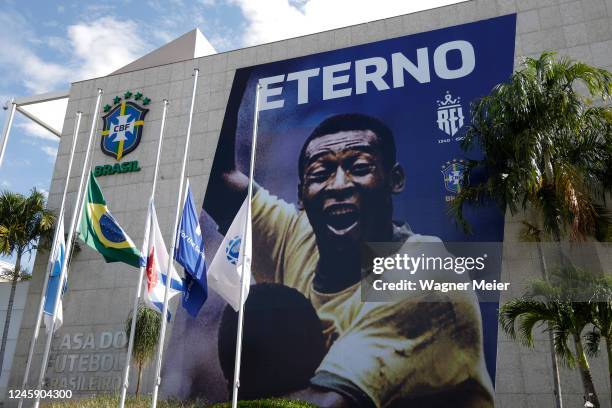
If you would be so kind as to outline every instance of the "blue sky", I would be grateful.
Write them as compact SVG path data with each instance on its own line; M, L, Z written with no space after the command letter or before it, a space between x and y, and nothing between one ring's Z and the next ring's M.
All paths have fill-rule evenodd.
M221 52L397 15L458 2L458 0L195 0L172 0L56 1L0 0L0 24L2 31L0 38L0 105L10 99L53 91L68 90L71 82L106 75L196 27L200 29L217 51ZM59 142L58 138L23 117L17 112L3 162L0 168L0 189L26 193L34 188L48 192ZM0 121L3 125L7 115L0 110Z

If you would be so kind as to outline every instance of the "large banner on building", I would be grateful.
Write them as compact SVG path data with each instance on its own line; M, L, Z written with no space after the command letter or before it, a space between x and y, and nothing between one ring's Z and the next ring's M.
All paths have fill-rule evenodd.
M241 69L236 73L206 193L201 219L210 261L245 198L257 84L261 84L253 216L253 281L246 309L241 388L241 399L288 395L295 392L315 398L325 392L332 406L343 400L351 406L492 407L497 335L496 301L478 302L475 297L368 302L360 289L367 275L360 252L367 242L393 242L402 245L425 242L501 242L503 238L503 214L492 205L467 210L474 231L467 236L449 215L448 206L460 189L465 160L479 158L480 151L464 152L459 145L470 122L470 103L510 77L514 61L515 14L453 27ZM163 373L164 394L184 398L202 397L215 402L229 399L233 374L236 315L213 291L196 320L178 310ZM490 263L499 269L501 253Z

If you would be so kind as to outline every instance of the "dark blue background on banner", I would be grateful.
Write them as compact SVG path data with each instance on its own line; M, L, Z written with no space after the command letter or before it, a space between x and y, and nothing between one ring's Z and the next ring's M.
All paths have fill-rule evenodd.
M394 198L394 219L408 223L415 233L437 236L446 241L498 242L503 240L503 213L493 205L467 210L468 218L473 228L472 235L465 235L448 214L448 201L454 194L445 187L442 169L448 161L465 157L478 158L481 152L473 151L466 155L455 139L463 134L469 122L470 103L479 97L488 94L495 85L508 79L513 70L516 15L509 15L459 26L252 67L240 69L235 81L247 81L246 91L240 100L230 99L228 110L240 103L236 145L238 167L247 175L252 131L255 83L261 78L287 74L313 68L321 68L319 75L309 79L309 103L297 105L297 81L284 82L281 96L269 100L284 99L284 108L261 111L260 116L255 174L256 181L272 193L292 203L297 203L298 156L304 140L323 119L338 113L362 113L379 118L392 130L396 140L398 161L404 168L406 175L406 189ZM463 39L473 45L475 53L475 68L468 76L450 80L440 79L434 72L433 52L440 44ZM406 73L404 87L393 88L391 69L391 54L400 52L416 63L416 49L428 48L431 82L420 84ZM387 60L389 67L384 79L391 89L379 91L370 83L366 94L355 95L355 83L354 60L381 56ZM443 100L447 91L455 98L459 96L466 122L460 132L451 137L437 127L437 101ZM350 75L350 82L335 88L353 88L352 96L328 100L322 99L322 67L347 62L351 62L351 69L335 75ZM494 380L497 336L497 303L481 303L481 310L483 318L486 360L489 371ZM448 55L448 66L452 69L461 66L459 51L450 51ZM219 143L229 136L222 133Z
M251 72L249 82L241 107L237 141L239 162L247 174L252 124L255 82L261 78L284 74L372 57L384 57L389 63L389 69L384 78L391 89L378 92L371 83L366 94L354 95L354 64L349 71L336 74L350 74L350 83L335 88L353 88L353 96L322 101L322 74L309 80L309 103L297 105L297 80L283 83L282 95L269 100L284 99L284 108L261 111L259 125L256 176L258 182L289 202L297 202L297 158L305 138L325 118L338 113L360 112L379 118L392 129L396 140L399 160L406 173L406 188L395 200L395 219L408 222L414 231L423 234L435 235L446 241L501 241L503 237L503 217L499 210L493 206L478 208L477 215L470 211L470 220L474 228L474 234L465 235L448 215L445 197L453 195L446 190L441 168L447 161L464 157L476 158L480 155L477 151L466 155L455 140L444 144L438 141L451 138L437 127L437 101L443 99L448 90L454 98L460 97L466 124L470 121L469 112L470 102L481 96L488 94L495 85L506 80L512 72L514 55L515 16L511 15L478 22L395 39L248 68ZM435 74L432 60L435 47L453 40L465 40L472 44L475 51L476 63L474 71L466 77L450 80L439 79ZM426 47L429 51L431 82L420 84L407 74L404 88L392 88L390 57L392 53L401 52L412 61L416 61L416 49ZM450 51L449 56L449 67L460 65L459 52ZM466 131L465 124L455 138Z

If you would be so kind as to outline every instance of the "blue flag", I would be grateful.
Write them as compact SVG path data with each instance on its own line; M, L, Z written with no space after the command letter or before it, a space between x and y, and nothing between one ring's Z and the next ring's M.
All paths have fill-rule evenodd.
M205 259L205 248L199 221L189 183L187 181L187 191L179 229L175 256L176 261L185 268L185 289L183 293L182 305L192 317L196 317L207 298L208 293L207 274L207 269Z
M48 333L53 322L53 318L55 314L55 321L54 332L63 324L63 314L62 297L67 288L67 282L65 278L60 298L57 312L54 314L54 309L57 291L60 284L60 276L64 261L65 255L63 216L59 221L57 226L58 230L57 234L58 240L56 247L51 259L53 266L50 273L45 298L44 309L44 323Z

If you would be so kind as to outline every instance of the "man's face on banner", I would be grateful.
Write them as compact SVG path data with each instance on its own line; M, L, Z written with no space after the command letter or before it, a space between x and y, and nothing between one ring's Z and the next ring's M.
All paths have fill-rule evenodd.
M299 188L300 201L304 208L320 245L332 245L336 248L353 247L363 241L371 241L390 240L387 236L391 223L392 211L391 194L402 190L404 182L403 173L398 164L391 169L386 169L383 160L381 141L372 130L351 130L321 136L311 140L305 150L303 180Z

